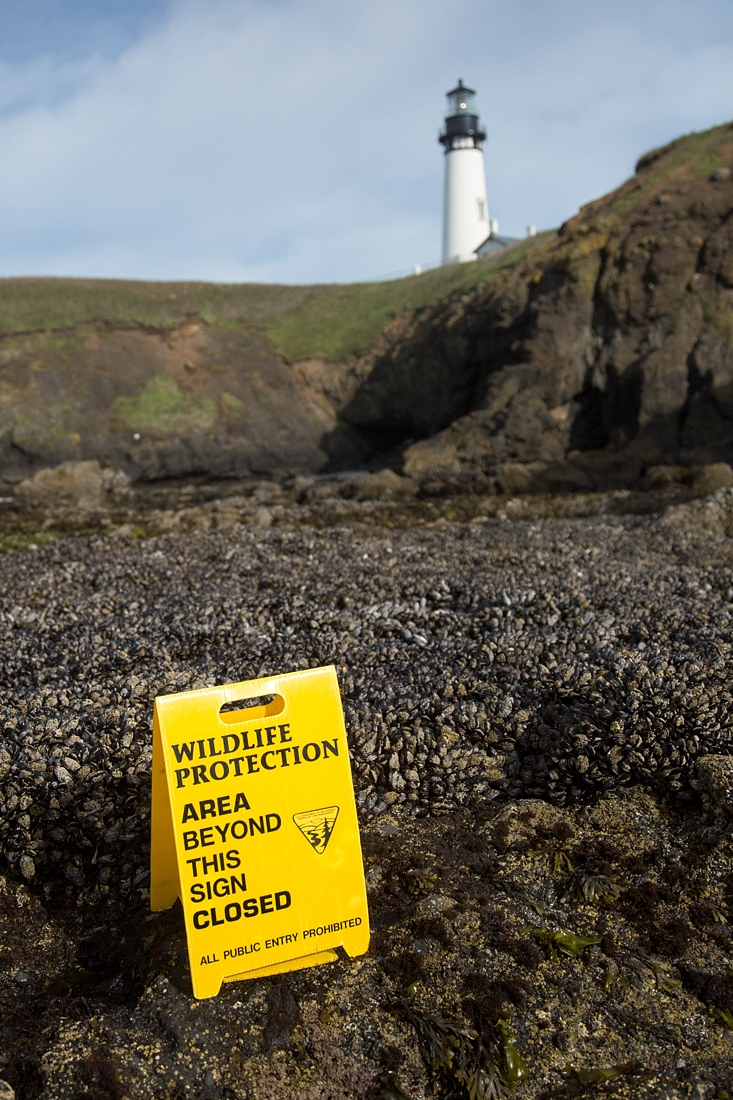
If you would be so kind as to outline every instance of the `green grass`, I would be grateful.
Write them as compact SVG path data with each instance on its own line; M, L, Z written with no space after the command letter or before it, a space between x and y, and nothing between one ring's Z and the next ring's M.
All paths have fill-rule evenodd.
M473 262L436 268L421 275L385 282L324 287L295 310L281 315L267 325L267 334L284 357L290 362L314 356L321 356L330 360L354 358L366 353L374 345L385 326L397 315L412 316L416 310L450 296L468 292L507 266L513 266L529 252L553 238L554 230L527 239L500 256L486 257Z
M148 326L155 328L171 328L194 316L217 325L263 325L283 312L292 311L323 288L315 286L294 287L265 284L217 284L197 282L142 282L127 280L44 278L0 278L0 335L64 329L97 321L107 322L111 325Z
M716 152L721 143L733 143L733 123L726 123L703 131L693 132L674 140L667 145L651 151L643 156L638 162L637 171L655 178L662 177L685 165L689 165L695 175L709 174L723 163Z
M371 349L390 320L399 315L410 318L418 309L469 291L536 249L540 251L555 237L553 230L521 242L502 256L487 257L476 262L436 268L421 275L391 281L343 285L288 286L272 284L217 284L198 282L148 282L96 279L24 278L0 279L0 335L55 332L54 339L75 339L74 329L98 323L113 327L147 327L159 330L173 329L188 319L199 319L209 326L253 329L265 333L288 362L317 356L330 360L354 359ZM733 122L687 135L641 158L636 177L608 199L608 207L623 215L667 176L701 178L730 161L733 148Z
M141 393L136 396L117 396L110 410L110 424L114 429L143 432L159 432L174 434L194 428L205 430L213 426L215 418L215 406L211 398L206 396L195 398L184 395L175 379L167 375L156 375L148 381Z
M42 278L0 278L0 336L41 332L57 332L98 322L114 327L174 328L190 318L218 327L252 328L264 332L288 361L318 356L330 359L354 358L371 348L387 322L398 313L407 314L447 296L468 291L503 268L519 261L527 252L547 242L553 235L552 231L524 241L504 255L438 268L418 276L384 282L342 285L285 286L273 284L216 284L196 282L142 282L122 280Z
M622 217L627 214L653 189L659 189L668 177L695 179L709 177L714 171L730 161L733 150L733 123L726 123L701 132L694 132L677 139L665 146L653 150L641 157L637 165L636 175L615 193L609 208Z

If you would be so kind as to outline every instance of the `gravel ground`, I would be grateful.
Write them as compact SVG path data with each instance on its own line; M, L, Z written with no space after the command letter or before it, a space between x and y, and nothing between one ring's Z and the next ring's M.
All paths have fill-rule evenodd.
M644 967L662 1001L682 981L699 1014L733 996L727 986L713 998L690 973L724 974L731 961L725 923L730 871L725 822L700 816L706 757L730 753L733 555L726 535L690 525L696 514L432 525L398 530L365 525L318 530L239 526L138 540L123 535L62 540L1 558L0 840L9 877L0 909L7 919L11 946L4 963L6 997L33 999L39 1023L29 1029L24 1008L4 1040L27 1048L6 1074L20 1097L227 1096L400 1096L389 1073L397 1069L414 1097L423 1095L427 1080L415 1035L447 1035L423 1014L458 1015L480 1038L450 1037L479 1064L493 1043L507 1079L512 1053L500 1012L539 996L532 1012L556 1034L559 989L569 1004L580 995L579 965L546 937L577 910L585 923L648 880L665 889L658 923L682 920L674 906L695 904L715 911L712 960L686 954L679 936L662 963L651 959L656 940L630 902L622 931L638 962L616 961L611 941L581 949L620 974ZM146 917L151 703L156 694L333 662L341 680L376 913L387 912L365 964L339 963L299 977L229 987L212 1008L190 1008L178 912ZM623 1005L603 1056L622 1068L609 1084L635 1095L708 1097L733 1085L723 1074L733 1049L719 1021L684 1055L679 1032L626 1037ZM513 967L567 969L577 988L525 976L503 992L497 928L513 943L523 926L528 953L516 948ZM595 1085L568 1069L561 1093L541 1065L539 1041L525 1096L573 1095ZM702 857L697 900L680 894L682 835ZM327 1084L292 1085L292 1033ZM610 853L574 851L594 831L624 840ZM206 1013L208 1039L162 1017ZM528 824L518 849L500 815L520 810ZM641 819L647 821L649 861L632 867ZM416 1008L376 1011L409 988ZM582 870L619 888L584 887L571 876ZM193 1053L175 1072L164 1042ZM556 880L564 890L551 904L535 900ZM421 988L428 954L439 984ZM324 988L337 1005L338 1027L323 1004ZM394 835L409 858L383 849ZM115 1020L102 1028L97 996ZM527 933L528 912L542 928ZM34 935L17 936L18 918ZM239 1085L229 1067L235 1049Z

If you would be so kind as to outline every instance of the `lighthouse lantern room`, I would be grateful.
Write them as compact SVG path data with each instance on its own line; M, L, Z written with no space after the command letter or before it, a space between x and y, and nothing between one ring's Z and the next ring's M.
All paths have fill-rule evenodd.
M475 91L466 87L460 78L457 87L447 93L448 109L444 129L438 138L445 148L445 183L442 263L464 262L476 259L476 250L490 236L491 230L489 219L482 144L487 135L482 131L475 104Z

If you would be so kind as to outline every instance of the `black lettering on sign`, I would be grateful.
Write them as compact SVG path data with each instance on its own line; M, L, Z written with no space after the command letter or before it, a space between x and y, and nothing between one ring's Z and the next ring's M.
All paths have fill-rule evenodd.
M292 905L291 893L287 889L273 893L245 899L241 902L229 902L223 909L216 905L206 909L197 910L193 915L193 923L195 928L199 930L224 924L225 922L233 923L243 918L248 919L286 909Z
M195 764L190 768L186 767L175 769L177 788L223 781L231 776L238 777L272 771L289 766L328 760L332 756L339 757L338 738L308 743L304 746L292 745L286 748L267 748L276 742L275 734L279 730L280 743L291 741L288 724L277 727L267 727L259 730L242 732L241 745L243 749L265 748L263 752L251 751L241 756L232 756L227 760L217 760L209 764ZM208 738L207 742L213 743L214 751L206 752L206 741L172 746L178 762L193 759L193 747L196 743L199 748L198 758L220 756L229 751L224 745L225 740L229 746L235 738L239 744L240 735L228 734L221 738L222 749L216 748L216 738ZM235 812L242 808L250 809L249 805L236 803L233 811L218 811L218 813ZM257 735L257 745L249 744L250 733ZM210 809L206 816L217 816ZM208 805L213 800L201 800ZM197 819L192 816L186 820ZM185 808L193 807L192 803Z
M230 756L241 748L246 752L271 746L277 743L286 744L292 741L289 722L252 731L242 731L241 734L231 733L190 742L171 745L177 764L181 764L184 760L193 761L195 745L198 749L197 760L222 756Z
M185 851L191 851L201 847L203 848L226 842L227 838L239 840L258 834L272 833L278 831L281 827L282 821L280 815L276 813L268 813L257 818L251 817L246 820L242 818L221 825L207 826L200 829L183 831L182 836Z
M261 947L259 941L248 945L241 945L230 950L225 950L223 954L223 959L231 958L235 958L258 952L260 951Z
M198 878L200 868L202 877L211 872L218 873L223 872L227 869L232 870L238 869L241 863L238 849L232 849L225 853L216 853L209 857L198 856L185 861L192 869L193 878Z
M209 817L226 816L244 809L249 810L251 808L244 792L238 792L235 797L234 805L232 808L230 795L220 797L216 799L205 799L198 802L198 809L195 803L184 804L182 823L201 820Z
M299 931L292 933L287 933L277 937L268 938L265 942L265 949L268 950L284 945L295 943L299 935ZM226 959L228 952L224 951L224 957Z
M191 901L198 904L206 900L212 900L226 897L237 892L246 893L246 875L232 875L228 878L220 877L213 880L208 879L204 882L196 882L190 888Z
M348 928L352 928L360 926L362 922L361 917L354 917L309 929L303 930L303 939L318 937Z

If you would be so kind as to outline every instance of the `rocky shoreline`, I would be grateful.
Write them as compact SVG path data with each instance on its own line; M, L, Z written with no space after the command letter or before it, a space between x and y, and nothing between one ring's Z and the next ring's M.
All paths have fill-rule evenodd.
M2 843L7 879L0 907L8 946L0 955L6 1076L19 1097L377 1097L422 1096L434 1075L441 1095L466 1095L452 1063L427 1065L431 1033L479 1070L511 1087L511 1045L531 1069L517 1096L573 1096L598 1085L619 1095L711 1098L730 1090L731 946L726 914L733 900L728 817L733 579L729 523L733 497L725 488L707 499L675 503L654 514L450 522L362 522L316 527L271 520L224 524L141 539L128 532L57 540L0 558L2 677ZM230 987L212 1003L191 1007L179 914L146 913L150 764L150 708L155 694L334 662L341 682L364 836L375 934L369 957L297 976ZM594 940L567 952L557 937L562 930ZM457 1038L431 1018L456 1020L474 1036ZM611 1076L586 1077L606 1065L616 1067Z

